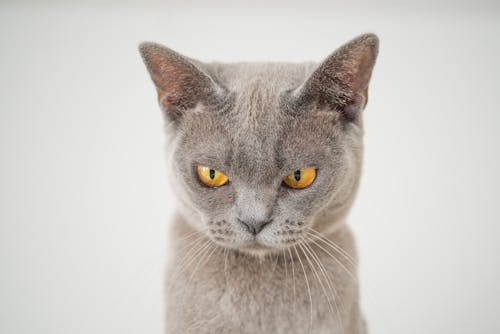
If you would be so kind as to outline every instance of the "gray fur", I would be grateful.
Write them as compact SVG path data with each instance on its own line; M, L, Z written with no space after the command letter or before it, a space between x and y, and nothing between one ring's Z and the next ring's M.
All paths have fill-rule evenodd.
M354 241L344 219L354 199L360 177L362 161L362 110L366 104L368 84L378 49L378 38L368 33L347 43L320 64L262 63L243 63L235 64L203 63L189 59L154 43L142 43L140 50L157 88L159 100L166 117L170 171L170 180L179 200L179 212L172 226L173 260L169 267L169 282L167 286L167 333L366 333L358 302ZM317 167L317 179L307 188L299 190L283 187L282 180L290 172L307 167ZM227 174L230 184L217 188L208 188L197 180L195 169L199 163ZM352 259L329 243L312 238L310 228L320 232L325 238L342 248ZM249 224L266 223L259 234L253 235L242 222Z

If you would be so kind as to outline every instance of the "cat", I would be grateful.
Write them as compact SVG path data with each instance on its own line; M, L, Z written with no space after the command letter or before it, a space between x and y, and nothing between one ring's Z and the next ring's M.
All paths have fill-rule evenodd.
M166 292L166 333L333 333L356 334L366 333L365 321L360 310L354 238L344 221L357 191L362 166L362 112L368 100L368 86L378 52L378 37L372 34L364 34L343 45L321 63L206 63L188 58L161 45L149 42L141 43L139 50L157 91L166 126L170 184L178 201L178 211L171 225L172 258L169 265Z

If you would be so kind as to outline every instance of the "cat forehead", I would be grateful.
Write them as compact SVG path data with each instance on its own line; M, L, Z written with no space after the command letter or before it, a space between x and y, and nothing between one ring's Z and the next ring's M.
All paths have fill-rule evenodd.
M318 65L312 62L300 63L268 62L269 63L250 62L245 63L209 63L204 65L207 71L216 81L225 87L230 91L241 93L249 91L256 92L277 93L281 91L296 88L309 76Z
M235 64L211 63L205 69L215 81L232 93L234 98L230 109L222 113L207 106L200 106L193 112L187 112L183 119L184 130L182 134L196 152L207 152L220 161L224 160L236 164L245 162L246 169L261 168L265 165L273 165L283 156L296 156L298 152L309 152L324 145L332 135L336 122L334 112L308 112L303 115L289 115L280 103L283 93L299 87L316 67L314 63L293 64L289 63L239 63Z
M197 112L187 113L184 119L183 131L181 131L182 142L185 148L192 153L204 157L209 157L209 161L243 166L247 169L261 168L267 166L280 165L280 160L299 160L316 152L322 151L336 141L339 124L336 120L335 113L310 110L301 115L292 115L282 110L280 106L273 108L267 106L259 107L252 111L244 105L237 105L230 112L220 113L201 107Z
M263 133L269 135L268 127L275 128L280 126L281 106L283 93L292 91L304 83L318 65L314 63L279 63L208 63L206 70L214 80L232 94L232 106L229 110L231 121L238 125L238 132L259 135Z

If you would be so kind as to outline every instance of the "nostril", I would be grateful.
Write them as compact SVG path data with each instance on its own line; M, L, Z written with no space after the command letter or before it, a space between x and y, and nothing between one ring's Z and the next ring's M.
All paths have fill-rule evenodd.
M264 227L270 223L270 221L264 221L254 222L256 221L249 222L243 221L239 219L238 220L239 222L246 227L249 232L255 235L259 233Z
M258 234L264 227L270 223L269 221L264 221L262 222L261 222L257 224L256 223L255 230L256 230L255 234Z
M240 220L240 224L241 223L246 227L249 232L253 234L257 234L257 233L253 225L250 224Z

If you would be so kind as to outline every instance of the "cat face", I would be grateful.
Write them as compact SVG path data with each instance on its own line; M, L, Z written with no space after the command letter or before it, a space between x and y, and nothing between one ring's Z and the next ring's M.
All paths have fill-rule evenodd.
M345 45L318 66L313 64L203 64L186 58L166 48L150 43L141 45L141 52L157 88L160 104L165 113L170 139L168 147L171 166L169 179L180 201L182 214L190 224L223 246L256 253L279 250L298 242L314 229L321 230L334 224L345 215L353 200L360 174L362 145L361 112L366 103L368 84L377 52L377 38L372 35L364 35Z

